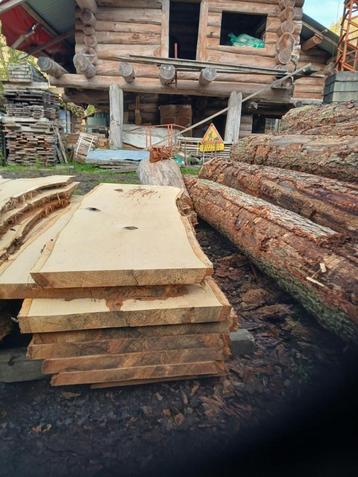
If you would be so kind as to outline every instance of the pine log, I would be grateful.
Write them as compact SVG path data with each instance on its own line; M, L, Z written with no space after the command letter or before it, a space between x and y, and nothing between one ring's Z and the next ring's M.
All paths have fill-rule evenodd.
M168 65L164 64L160 66L159 75L160 81L163 85L167 86L173 82L175 78L175 73L176 71L174 66L172 65Z
M42 56L43 57L39 57L38 61L38 65L42 72L44 72L56 78L59 78L64 75L68 73L63 67L53 60L51 58Z
M87 55L83 53L78 53L74 56L73 61L74 65L78 74L84 74L87 79L93 78L96 74L96 67L91 61L88 55Z
M199 80L200 85L202 86L206 86L216 79L217 75L217 72L215 68L211 67L207 67L203 69L202 69L200 73Z
M310 173L339 180L358 183L358 138L349 136L344 137L315 135L309 136L297 134L295 135L253 135L245 138L232 148L232 160L255 164L259 164Z
M336 231L357 236L358 232L358 189L351 184L296 171L292 171L271 167L265 167L243 163L227 161L222 159L214 159L204 164L198 177L211 180L262 199L297 213L317 223L331 228Z
M146 185L173 186L182 190L182 194L178 200L178 207L182 215L187 217L193 225L197 225L197 217L193 207L193 204L185 185L181 171L177 163L173 160L164 160L153 163L148 159L141 161L137 171L141 184Z
M336 243L339 239L339 235L330 229L318 225L296 214L262 200L219 184L205 180L186 177L186 184L198 215L226 236L246 254L250 257L255 264L274 279L316 317L321 324L349 342L358 343L358 327L357 284L358 268L353 257L349 259L339 252L340 248Z
M281 125L281 132L292 134L298 133L302 134L315 135L319 134L328 135L334 135L345 136L348 134L351 136L358 136L358 123L357 119L358 113L358 101L335 103L316 106L310 105L292 109L282 118Z
M124 78L127 83L132 83L135 79L135 74L134 69L132 64L123 62L119 64L119 74Z

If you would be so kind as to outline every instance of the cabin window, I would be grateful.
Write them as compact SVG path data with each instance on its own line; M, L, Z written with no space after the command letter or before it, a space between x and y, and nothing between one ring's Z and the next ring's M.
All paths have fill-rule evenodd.
M195 60L197 47L199 25L200 9L200 2L179 2L171 0L170 5L169 36L169 57L174 58L190 59Z
M267 16L265 15L240 13L234 12L223 12L222 17L220 43L222 45L240 47L245 47L249 46L257 48L262 48L265 46L264 37L266 30Z

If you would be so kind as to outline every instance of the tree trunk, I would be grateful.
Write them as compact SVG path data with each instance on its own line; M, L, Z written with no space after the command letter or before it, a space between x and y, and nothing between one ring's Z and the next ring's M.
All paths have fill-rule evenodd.
M178 203L179 209L182 215L187 216L190 221L193 225L197 225L197 217L193 207L193 204L185 185L182 174L178 165L174 160L164 160L153 163L148 159L146 159L141 161L137 171L138 176L142 185L151 185L172 186L184 190Z
M253 135L243 139L232 148L232 159L238 161L295 170L350 182L358 183L358 138L349 136L343 137L332 136L278 135Z
M358 136L358 122L356 119L358 115L358 102L345 102L341 103L326 104L319 106L306 106L292 109L281 119L281 132L292 134L299 133L307 135L334 135L345 136L348 134L352 136Z
M357 288L357 265L354 258L348 258L340 253L339 241L341 237L336 232L313 223L294 213L225 186L209 181L186 177L186 184L198 215L227 237L254 261L256 265L273 278L286 290L299 300L308 311L312 312L320 323L340 336L347 341L358 342L358 309L355 295Z
M199 178L211 180L260 198L297 213L317 223L331 228L336 231L351 235L358 236L358 189L350 184L299 172L270 167L265 167L237 162L232 162L219 159L214 159L204 164L200 172Z

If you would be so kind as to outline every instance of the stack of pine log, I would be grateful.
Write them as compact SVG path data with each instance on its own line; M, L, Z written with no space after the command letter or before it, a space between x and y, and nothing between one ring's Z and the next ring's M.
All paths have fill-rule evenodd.
M47 217L52 217L56 210L66 207L69 203L73 192L77 185L71 176L52 176L33 179L19 179L13 180L0 177L0 268L5 267L12 262L14 253L19 249L21 245L31 240L31 235L35 233L40 228L43 221ZM10 330L9 321L0 316L0 341Z
M6 116L3 121L8 152L7 162L10 164L25 165L33 165L37 163L47 165L56 163L58 160L56 148L57 142L56 130L57 126L57 117L59 106L59 102L57 96L47 90L31 84L20 85L10 84L4 87L4 95L6 103Z
M179 213L177 206L180 188L167 187L102 184L51 220L0 269L0 298L20 298L25 300L18 318L21 332L34 334L28 349L29 358L43 360L43 373L52 375L52 385L92 384L96 387L116 386L197 377L219 376L225 373L224 359L229 353L230 305L211 277L212 265L199 247L188 219Z
M357 104L349 103L306 108L290 112L283 120L283 129L288 135L260 136L255 135L242 140L235 149L230 162L216 159L204 165L198 179L186 178L186 184L198 215L225 235L253 260L255 264L274 279L316 317L321 324L349 342L358 343L358 305L357 301L358 283L357 233L358 227L358 156L357 129L353 118L357 116ZM353 135L344 136L345 131Z

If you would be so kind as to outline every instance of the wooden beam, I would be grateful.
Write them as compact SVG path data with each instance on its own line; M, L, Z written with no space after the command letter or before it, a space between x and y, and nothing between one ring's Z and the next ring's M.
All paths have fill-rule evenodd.
M123 123L124 99L123 90L117 85L111 85L109 89L110 111L110 131L109 136L111 149L118 149L122 148L123 144Z
M217 72L215 68L209 67L205 67L207 68L202 69L200 73L199 80L200 85L202 86L206 86L216 79L217 75Z
M169 55L169 27L170 5L170 0L162 0L162 6L161 39L161 56L166 57L170 56Z
M162 65L160 66L159 75L160 81L162 85L166 85L166 86L170 84L174 81L175 77L175 73L176 71L174 66L169 64L167 65Z
M132 83L135 79L135 74L134 69L132 64L128 63L120 63L119 68L120 76L122 76L125 80L128 83Z
M96 0L76 0L77 5L78 5L81 10L86 9L87 9L93 12L94 13L96 13L97 9L97 5Z
M314 34L313 36L304 42L303 43L301 47L302 51L308 51L310 50L321 43L322 43L323 39L323 35L318 34Z
M230 96L228 104L228 109L226 122L225 133L225 142L237 143L239 139L241 118L242 108L242 93L240 92L233 91Z
M0 5L0 15L25 2L25 0L9 0L9 1L2 5Z
M83 24L83 25L90 26L95 26L96 24L96 17L94 13L94 12L89 9L85 9L81 11L80 17Z
M63 67L53 60L51 58L42 56L38 60L38 65L42 72L43 72L52 76L56 78L59 78L65 74L68 73Z

